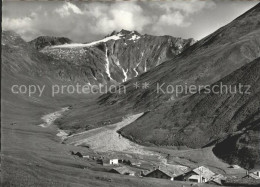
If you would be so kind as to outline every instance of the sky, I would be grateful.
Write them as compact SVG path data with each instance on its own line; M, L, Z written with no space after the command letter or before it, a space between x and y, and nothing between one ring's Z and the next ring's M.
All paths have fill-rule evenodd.
M2 10L2 24L3 30L12 30L21 35L24 40L29 41L39 36L60 36L67 37L76 42L91 42L103 38L114 30L119 31L122 29L129 30L135 30L142 34L161 35L170 35L176 37L201 39L221 27L225 25L257 4L260 1L210 0L175 0L173 1L129 1L93 2L45 1L25 1L15 2L11 1L7 2L4 0Z

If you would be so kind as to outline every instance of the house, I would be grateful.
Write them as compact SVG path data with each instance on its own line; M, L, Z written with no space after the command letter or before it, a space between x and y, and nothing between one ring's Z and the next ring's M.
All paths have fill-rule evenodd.
M112 165L118 165L119 164L119 160L117 159L103 159L101 163L103 163L101 164L105 166Z
M176 176L175 179L176 180L187 181L199 183L204 183L210 180L210 179L216 174L207 168L203 166L201 166L199 167L194 169L181 175Z
M158 167L158 168L151 171L145 174L144 173L144 177L149 177L163 179L174 180L174 173L173 173L169 171L164 168L162 168Z
M223 185L223 181L227 180L226 179L226 177L224 177L224 176L220 174L218 174L214 175L211 179L210 177L210 180L206 182L209 184L220 185Z
M83 158L88 158L89 160L90 156L88 155L83 155Z
M118 165L119 163L118 159L110 159L109 162L111 165Z
M256 170L252 170L243 178L246 178L247 176L247 178L260 179L260 169L254 169Z
M135 172L131 170L127 167L125 166L121 166L123 167L117 167L110 170L111 171L109 172L116 173L123 175L127 175L134 176L135 174Z

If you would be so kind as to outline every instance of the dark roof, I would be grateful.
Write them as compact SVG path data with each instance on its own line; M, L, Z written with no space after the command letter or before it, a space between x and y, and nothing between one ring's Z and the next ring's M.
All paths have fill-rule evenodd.
M125 166L121 166L123 167L117 167L112 169L111 171L114 171L120 174L132 174L136 173Z
M188 172L188 167L179 165L169 165L167 166L160 166L160 167L155 169L151 171L149 171L144 173L145 176L157 170L158 170L164 173L168 176L172 177L176 177Z
M156 169L151 171L145 174L145 176L146 176L154 172L159 171L170 177L173 177L174 175L175 174L169 171L164 168L158 168Z

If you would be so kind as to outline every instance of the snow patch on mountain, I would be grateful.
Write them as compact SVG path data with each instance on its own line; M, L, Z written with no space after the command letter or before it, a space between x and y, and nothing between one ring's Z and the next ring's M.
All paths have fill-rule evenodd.
M141 38L140 36L133 34L135 35L131 35L133 36L128 40L132 40L135 41Z
M136 69L139 65L141 63L139 62L134 69L133 69L136 74L135 77L137 77L139 73L138 72Z
M53 46L50 48L75 48L90 47L96 45L100 43L104 43L110 40L117 40L121 39L121 38L123 35L119 33L120 34L110 36L105 38L101 40L96 41L89 43L85 44L79 43L66 44Z
M128 77L128 75L127 77L128 70L127 68L126 72L122 66L122 69L124 76L123 82L127 81Z
M110 80L114 80L113 79L111 76L109 68L109 64L108 53L107 45L105 45L106 49L105 54L106 52L105 56L106 54L106 62L105 69L106 67L106 72Z
M116 59L115 63L122 71L122 72L124 76L124 79L121 81L124 82L128 79L127 72L128 74L128 69L126 69L126 72L124 69L121 65L118 59L117 61Z
M137 70L136 70L140 64L143 58L144 52L141 52L141 57L140 61L133 70L134 70L135 74L136 73L135 77L137 77L139 74Z

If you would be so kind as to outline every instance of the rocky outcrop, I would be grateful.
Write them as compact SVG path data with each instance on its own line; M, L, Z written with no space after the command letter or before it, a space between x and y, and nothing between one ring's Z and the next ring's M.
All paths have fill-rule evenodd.
M70 39L63 37L44 36L41 36L29 42L30 44L31 45L37 49L38 50L40 50L47 46L52 46L57 45L68 44L72 42Z

